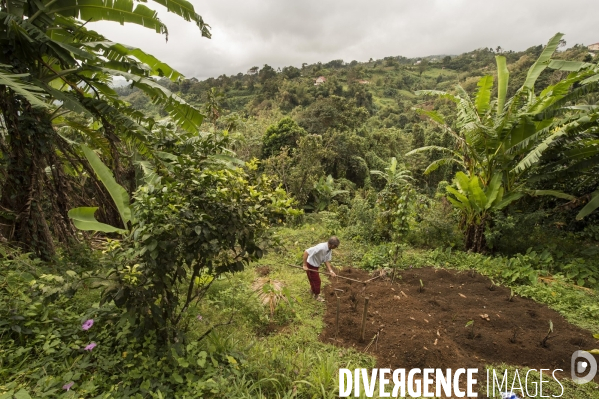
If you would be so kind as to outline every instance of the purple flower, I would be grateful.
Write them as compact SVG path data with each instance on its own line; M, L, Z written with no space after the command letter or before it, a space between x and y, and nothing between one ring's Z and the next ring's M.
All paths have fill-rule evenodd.
M90 329L93 325L94 323L93 319L88 319L90 320L85 321L82 326L82 329L86 331Z
M197 315L197 318L200 322L202 320L202 316L201 315Z
M97 346L98 345L94 342L93 342L89 344L83 349L86 350L91 351L91 350Z
M66 384L62 387L62 388L67 391L71 390L70 389L74 384L74 382L70 382Z

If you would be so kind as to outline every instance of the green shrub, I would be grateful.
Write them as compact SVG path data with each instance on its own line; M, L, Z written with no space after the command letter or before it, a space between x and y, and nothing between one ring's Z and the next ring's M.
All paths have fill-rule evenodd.
M391 254L393 250L393 244L386 243L384 244L376 245L367 250L362 259L361 266L367 270L371 270L378 269L389 266L391 262Z
M348 238L359 242L376 243L382 240L383 234L381 227L376 223L380 212L379 208L375 205L376 198L375 193L369 191L359 193L351 200L349 209L346 212L344 208L340 220L344 223L345 231L344 235Z
M573 281L578 285L598 289L599 287L598 281L599 279L599 268L596 262L591 261L580 258L576 258L565 264L558 265L558 270L569 280Z
M275 125L270 126L263 137L262 158L265 159L280 152L283 147L296 148L299 139L307 134L305 130L298 125L294 120L288 117L282 119Z
M431 199L425 196L420 195L416 198L413 214L413 225L407 238L409 243L418 247L432 248L445 247L462 248L463 244L463 235L458 226L458 216L449 202L444 198Z

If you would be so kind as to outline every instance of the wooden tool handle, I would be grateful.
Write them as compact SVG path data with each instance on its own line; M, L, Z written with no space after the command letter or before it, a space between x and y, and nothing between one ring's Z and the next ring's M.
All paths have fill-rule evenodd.
M352 281L360 283L365 284L365 282L358 280L342 276L341 276L337 274L336 275L335 277L337 277ZM328 273L315 270L308 269L308 271L327 275L332 276ZM304 270L303 269L303 267L289 264L288 266L300 269Z

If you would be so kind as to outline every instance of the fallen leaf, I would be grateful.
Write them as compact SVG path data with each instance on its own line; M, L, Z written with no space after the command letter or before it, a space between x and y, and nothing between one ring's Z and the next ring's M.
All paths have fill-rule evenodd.
M428 350L428 348L426 347L422 347L426 350Z
M415 321L416 320L412 317L409 317L410 319Z
M393 298L396 300L400 300L402 298L400 296L396 295L395 294Z
M430 322L426 319L422 319L426 322L428 323Z
M464 298L466 298L466 296L464 294L460 293L459 294L460 296Z
M391 288L392 291L395 291L394 288Z
M402 290L401 293L404 297L408 297Z
M435 339L434 344L436 347L438 340L438 339Z
M437 330L437 331L437 336L441 337L440 336L439 330Z

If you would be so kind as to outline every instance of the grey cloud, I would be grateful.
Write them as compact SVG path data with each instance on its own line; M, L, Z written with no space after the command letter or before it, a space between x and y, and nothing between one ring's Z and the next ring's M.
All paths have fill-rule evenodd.
M599 33L596 29L596 20L599 4L596 0L571 0L567 5L563 1L519 0L490 1L474 0L375 0L367 2L353 0L341 1L309 0L301 1L264 0L199 2L191 0L198 11L213 28L213 40L201 38L196 27L159 8L162 20L169 26L169 43L152 31L136 26L120 26L108 23L96 23L93 27L112 40L141 47L190 77L204 78L247 71L250 67L266 64L277 67L337 59L366 61L370 58L380 58L391 55L414 57L436 54L457 54L477 48L501 46L505 49L522 50L534 45L543 44L558 31L565 33L568 44L582 43L587 44L599 41Z

